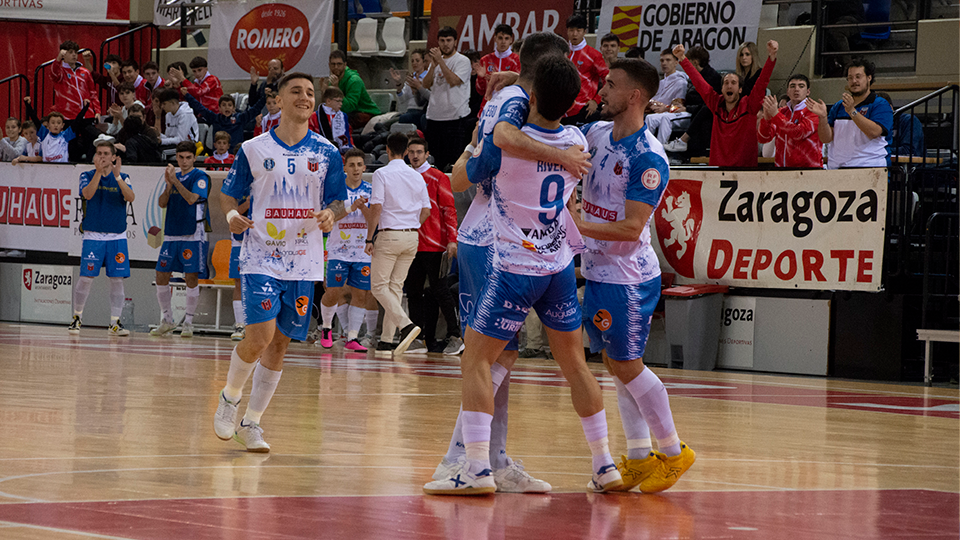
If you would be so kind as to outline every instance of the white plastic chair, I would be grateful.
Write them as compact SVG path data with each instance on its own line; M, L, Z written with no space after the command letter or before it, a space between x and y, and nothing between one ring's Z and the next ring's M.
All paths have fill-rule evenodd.
M379 49L377 39L377 29L378 25L376 20L371 18L365 18L357 21L354 36L357 43L357 50L348 52L349 55L360 56L370 56L378 53Z
M385 20L382 31L382 38L385 45L385 49L379 52L379 56L397 57L401 57L406 54L407 46L404 35L405 27L405 20L398 17L390 17Z

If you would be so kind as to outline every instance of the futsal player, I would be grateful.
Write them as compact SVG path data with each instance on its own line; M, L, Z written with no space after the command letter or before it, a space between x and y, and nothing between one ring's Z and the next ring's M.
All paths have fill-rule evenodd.
M650 218L664 193L669 179L668 159L659 140L644 126L644 109L658 89L658 75L655 67L640 59L623 59L612 62L606 83L600 93L603 102L602 117L607 120L584 126L583 131L589 143L593 167L583 186L583 220L578 212L572 213L588 248L582 257L581 271L586 280L583 313L592 351L602 353L604 363L614 378L628 450L618 466L626 489L637 487L649 494L670 488L694 462L695 454L677 435L665 387L656 375L644 366L642 359L653 313L660 296L660 270L657 256L651 244ZM657 438L659 452L652 452L650 429Z
M134 201L135 197L131 187L129 176L121 172L121 161L112 142L97 141L93 160L95 169L80 174L80 191L83 201L83 216L82 227L83 237L80 276L73 293L74 311L73 321L68 329L69 334L76 335L80 333L82 314L94 278L99 275L101 266L105 266L105 272L110 282L110 296L111 316L108 334L112 336L129 336L130 332L119 321L125 299L123 279L130 276L130 267L126 236L127 216L127 204Z
M425 484L424 491L429 494L464 495L491 493L496 489L489 453L494 397L490 367L522 325L530 309L536 309L544 325L557 362L571 387L572 398L593 456L593 477L589 485L596 491L618 489L623 483L608 451L606 419L599 384L585 363L581 341L581 311L577 297L573 258L582 241L566 205L579 180L556 163L528 160L500 151L487 136L466 166L471 180L492 179L490 217L495 233L491 274L483 287L468 321L467 346L461 362L463 396L462 429L467 460L446 478ZM560 120L580 91L580 77L574 65L564 56L552 55L539 60L535 74L528 121L522 131L536 140L558 148L586 147L586 140L576 128L561 126Z
M278 127L244 143L222 187L221 204L232 233L246 233L242 243L239 267L242 283L246 325L244 338L233 351L225 385L219 396L214 421L215 434L224 441L233 438L252 452L269 452L270 447L264 440L260 420L274 393L281 376L284 356L291 339L304 340L308 331L315 282L323 281L324 254L322 233L332 230L334 218L344 212L343 200L347 197L342 159L336 148L322 137L308 129L309 119L315 109L314 83L310 75L290 72L279 81L277 101L283 111ZM243 387L252 372L253 380L249 403L238 427L236 420ZM250 218L240 215L237 204L244 196L251 199Z

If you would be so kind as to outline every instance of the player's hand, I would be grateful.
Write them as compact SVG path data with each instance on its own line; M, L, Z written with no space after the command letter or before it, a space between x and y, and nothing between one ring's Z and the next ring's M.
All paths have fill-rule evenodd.
M254 222L247 217L241 214L237 214L228 223L230 231L235 234L240 234L254 226Z
M681 62L685 57L685 48L682 43L676 45L673 49L673 53L676 58Z
M854 97L849 93L845 91L842 95L843 106L846 112L853 118L855 111Z
M366 243L365 246L364 251L367 255L372 257L374 252L374 244L372 243Z
M172 164L168 164L165 170L164 178L167 183L172 186L175 179L175 169Z
M360 197L353 202L348 213L351 213L356 210L367 205L368 199L365 197Z
M457 258L457 242L449 242L447 246L446 252L449 258Z
M520 74L510 71L506 71L504 72L496 72L490 75L485 95L485 99L489 101L492 97L494 93L509 85L515 84Z
M118 182L121 181L121 175L122 159L118 154L115 158L111 168L113 174L115 178Z
M765 119L769 121L771 119L778 113L778 110L776 100L773 96L765 96L763 102L763 115Z
M471 140L471 145L475 146L476 147L478 143L480 122L477 122L473 131L473 132Z
M579 145L575 145L563 151L560 163L567 171L577 178L582 178L589 170L592 165L589 161L590 154L585 152L583 147Z
M313 215L317 221L318 227L321 231L327 233L331 232L335 222L335 217L332 211L328 209L324 209L318 212L314 212Z

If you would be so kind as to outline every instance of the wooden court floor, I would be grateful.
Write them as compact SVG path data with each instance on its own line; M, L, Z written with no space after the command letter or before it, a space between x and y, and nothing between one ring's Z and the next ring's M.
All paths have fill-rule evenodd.
M960 533L960 400L954 389L733 373L654 369L668 387L679 435L697 452L697 462L673 489L658 495L585 493L591 459L566 386L555 365L546 360L521 360L512 375L508 452L532 473L554 485L550 495L496 495L477 498L426 497L421 490L446 448L459 404L459 371L457 358L407 355L393 360L293 343L277 393L261 422L273 451L266 455L246 454L238 443L216 439L211 424L234 344L227 339L134 336L110 339L103 329L85 328L78 338L57 327L4 324L0 326L0 539L154 539L449 538L830 539L958 539ZM625 444L611 380L594 364L603 387L613 454L624 452Z

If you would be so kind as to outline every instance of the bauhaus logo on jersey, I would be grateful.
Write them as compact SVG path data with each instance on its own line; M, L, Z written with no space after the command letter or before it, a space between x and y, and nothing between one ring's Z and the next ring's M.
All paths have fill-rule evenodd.
M280 59L285 66L295 66L303 56L310 41L310 31L308 19L299 9L285 4L265 4L253 8L236 23L230 39L230 51L238 66L248 72L252 66L262 73L267 71L267 63L272 59Z
M57 274L44 271L40 269L25 268L23 271L23 280L24 286L28 291L41 290L56 290L61 286L68 286L72 285L72 271L68 270L63 273Z
M0 186L0 224L52 227L70 227L72 202L71 189L21 187L15 186Z

